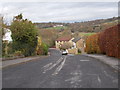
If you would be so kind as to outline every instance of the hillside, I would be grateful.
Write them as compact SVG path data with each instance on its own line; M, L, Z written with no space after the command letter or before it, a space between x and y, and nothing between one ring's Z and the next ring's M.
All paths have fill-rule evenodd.
M69 24L69 26L72 32L77 32L75 31L82 32L100 32L108 28L117 24L118 22L118 18L116 17L112 17L114 18L102 19L96 20L84 22L80 22Z
M35 23L35 24L39 29L39 33L38 33L42 38L43 42L44 42L50 46L50 47L54 46L55 42L54 41L59 37L60 37L64 36L69 35L73 37L82 37L87 38L89 36L98 32L100 32L106 29L107 28L111 27L117 24L118 23L118 19L117 17L113 17L115 18L103 19L96 20L83 22L67 23L51 23L53 22L47 23Z
M53 29L58 30L61 31L59 30L63 31L65 29L69 29L72 33L79 32L100 32L107 28L108 28L117 24L118 22L118 17L112 17L114 18L102 19L95 20L82 22L68 23L57 23L53 22L45 23L35 23L36 26L40 29ZM57 28L57 24L58 25L64 25L59 27L59 26Z

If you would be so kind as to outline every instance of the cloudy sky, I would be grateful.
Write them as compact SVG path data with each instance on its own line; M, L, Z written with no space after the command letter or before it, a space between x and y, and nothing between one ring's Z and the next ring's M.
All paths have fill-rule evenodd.
M116 2L45 2L47 3L39 2L2 2L0 6L0 11L5 18L6 23L7 22L10 22L12 20L13 16L17 15L21 13L23 14L24 18L26 18L34 22L78 22L91 20L107 18L118 16L118 3Z

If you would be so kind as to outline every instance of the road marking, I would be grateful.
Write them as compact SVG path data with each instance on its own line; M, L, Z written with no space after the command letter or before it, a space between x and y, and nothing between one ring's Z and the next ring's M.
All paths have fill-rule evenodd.
M100 84L101 82L101 80L99 76L98 75L98 80Z
M93 75L98 76L98 74L86 74L89 75Z
M73 54L68 54L68 56L76 56Z
M79 60L82 61L90 61L88 60Z
M48 64L43 67L44 69L49 67L53 64L51 63Z
M104 70L105 75L110 78L112 79L115 78L110 75L105 71Z
M59 73L59 72L63 67L65 63L67 56L66 56L63 61L58 67L52 75L55 75Z
M46 73L46 71L51 70L53 68L62 61L63 57L62 57L52 65L49 67L43 70L45 71L42 73Z
M72 77L66 80L65 81L65 82L69 82L70 83L72 88L79 87L83 87L79 84L83 81L81 80L82 78L82 72L79 70L74 70L76 71L69 73L73 76Z

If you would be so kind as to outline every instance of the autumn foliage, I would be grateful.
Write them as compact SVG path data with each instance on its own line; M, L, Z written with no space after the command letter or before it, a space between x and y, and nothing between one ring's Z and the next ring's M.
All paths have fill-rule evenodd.
M106 55L115 57L120 58L120 29L119 31L120 24L117 25L107 29L103 32L99 34L99 39L98 37L99 42L99 46L102 53L106 54Z
M98 34L94 34L94 35L89 36L86 41L86 46L85 51L88 53L100 53L101 52L98 44L98 37L99 35Z
M86 41L86 46L85 51L88 53L100 53L105 54L109 56L120 58L120 28L119 30L120 24L117 25L107 29L102 32L101 32L98 34L93 35L88 37Z

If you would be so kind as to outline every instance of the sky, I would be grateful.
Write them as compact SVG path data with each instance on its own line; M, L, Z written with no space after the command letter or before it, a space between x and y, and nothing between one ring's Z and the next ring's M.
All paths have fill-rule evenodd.
M98 19L102 19L106 18L117 17L118 15L118 2L2 2L0 6L0 11L4 17L5 22L10 23L12 21L13 17L21 13L23 14L23 18L26 18L32 21L33 22L75 22L88 21Z

